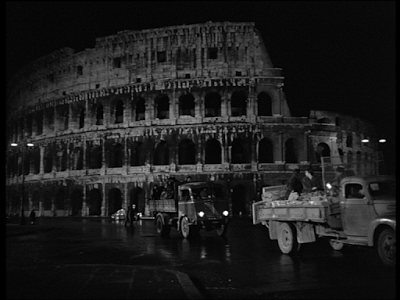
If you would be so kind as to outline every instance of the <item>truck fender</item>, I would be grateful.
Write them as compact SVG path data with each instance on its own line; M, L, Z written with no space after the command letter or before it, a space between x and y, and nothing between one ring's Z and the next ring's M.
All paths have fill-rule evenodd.
M268 228L269 230L269 236L271 240L276 240L277 238L277 232L281 222L272 220L271 221L270 219Z
M309 223L303 222L293 222L296 224L294 224L296 228L297 234L297 239L298 243L306 243L315 242L316 240L314 225Z
M394 230L396 230L396 221L392 219L386 218L381 218L379 219L373 220L369 225L368 234L367 238L368 246L374 246L376 234L378 232L380 232L380 228L385 227L389 227L393 229Z
M155 220L160 217L162 221L163 225L168 225L168 215L161 213L157 213Z

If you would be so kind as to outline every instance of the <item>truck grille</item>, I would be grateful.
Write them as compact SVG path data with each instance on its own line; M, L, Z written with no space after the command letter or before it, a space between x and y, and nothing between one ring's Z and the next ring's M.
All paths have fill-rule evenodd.
M206 202L204 203L205 207L204 206L205 217L208 219L219 219L221 218L221 214L216 210L213 204L209 202Z

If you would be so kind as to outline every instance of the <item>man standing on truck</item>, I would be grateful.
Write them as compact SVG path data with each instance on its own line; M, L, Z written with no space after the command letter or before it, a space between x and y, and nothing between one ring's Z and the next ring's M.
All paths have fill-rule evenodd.
M298 169L294 169L293 173L290 179L289 180L287 185L286 198L288 198L291 192L297 192L299 196L303 189L303 185L300 178L300 170Z
M318 190L324 190L322 180L319 176L315 175L314 174L313 170L309 169L305 171L305 178L304 176L302 180L303 188L303 192L310 192Z

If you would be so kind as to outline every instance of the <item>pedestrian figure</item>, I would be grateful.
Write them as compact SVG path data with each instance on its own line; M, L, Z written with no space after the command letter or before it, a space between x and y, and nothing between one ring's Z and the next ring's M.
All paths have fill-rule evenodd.
M289 180L287 186L286 199L288 198L291 192L297 192L299 196L302 191L303 185L299 176L300 176L300 170L298 169L294 169L292 176Z
M35 217L36 215L34 210L32 210L29 217L30 219L30 224L33 225L35 221Z
M135 218L135 211L136 205L134 204L128 206L128 209L126 214L125 227L133 227L133 222Z

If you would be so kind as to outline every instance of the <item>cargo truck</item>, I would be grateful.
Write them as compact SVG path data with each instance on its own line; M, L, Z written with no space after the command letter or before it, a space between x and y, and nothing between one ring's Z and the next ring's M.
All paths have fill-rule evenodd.
M154 216L158 234L162 236L169 235L171 227L176 228L181 234L183 238L188 238L199 234L200 229L204 229L208 231L215 230L219 236L225 236L230 218L229 200L224 185L211 181L209 182L197 182L181 183L175 182L169 199L152 199L148 202L151 215Z
M290 201L286 199L268 199L253 203L253 224L264 224L268 229L269 235L272 240L277 240L281 253L292 254L300 249L301 244L315 242L317 238L324 237L329 239L330 244L334 250L341 250L344 245L355 245L375 247L379 258L387 266L396 266L396 180L394 176L365 174L361 175L351 172L355 175L343 177L335 188L325 177L326 190L313 192L306 194L301 194L298 199ZM329 166L326 162L323 169L328 170ZM267 187L271 192L275 187ZM277 189L283 189L280 185Z

